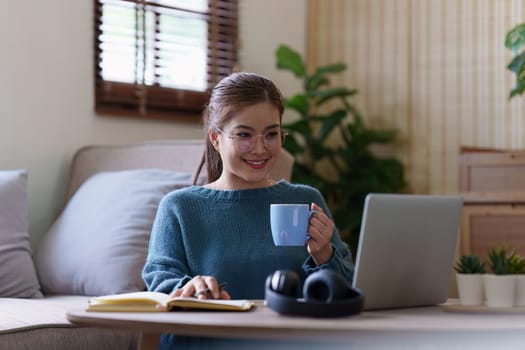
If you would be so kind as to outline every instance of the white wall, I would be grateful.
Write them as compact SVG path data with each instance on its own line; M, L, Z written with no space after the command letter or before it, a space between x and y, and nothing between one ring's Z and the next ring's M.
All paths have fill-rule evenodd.
M93 1L46 0L8 1L0 13L0 170L26 168L29 174L29 209L30 231L33 248L50 226L61 208L67 180L69 163L74 153L79 147L89 144L118 144L170 138L200 138L202 134L198 124L193 124L100 117L93 112L93 13ZM296 0L283 2L278 0L241 0L241 68L270 76L282 87L285 93L296 88L292 77L275 73L273 53L278 43L284 42L303 52L305 44L306 1Z
M275 50L281 44L287 44L303 55L306 51L306 36L307 0L301 0L239 0L240 10L241 40L240 61L241 69L266 75L273 80L280 88L285 96L289 96L301 89L301 83L289 72L276 69Z

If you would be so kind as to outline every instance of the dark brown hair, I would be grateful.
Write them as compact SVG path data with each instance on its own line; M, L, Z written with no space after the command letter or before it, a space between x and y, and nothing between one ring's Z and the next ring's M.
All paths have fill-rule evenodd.
M196 184L200 173L205 163L206 165L208 182L212 182L218 179L222 172L222 161L219 154L212 145L208 135L208 131L220 129L241 110L249 106L263 102L269 102L278 108L281 118L284 110L284 100L280 91L271 80L258 74L243 72L234 73L223 79L213 88L209 102L203 113L202 118L205 142L205 150L202 158L195 175L193 183Z

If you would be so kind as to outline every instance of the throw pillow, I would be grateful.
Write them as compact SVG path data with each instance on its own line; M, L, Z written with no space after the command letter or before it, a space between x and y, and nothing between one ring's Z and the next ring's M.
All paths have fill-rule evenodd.
M150 233L159 203L163 196L173 190L191 185L191 174L185 174L159 169L140 169L99 173L89 178L77 191L69 201L61 214L44 237L35 256L35 262L43 292L57 294L96 295L113 294L146 289L141 274L147 255Z
M28 229L27 174L25 170L13 170L9 171L0 171L0 297L12 297L29 298L42 297L37 277L31 256L31 252Z

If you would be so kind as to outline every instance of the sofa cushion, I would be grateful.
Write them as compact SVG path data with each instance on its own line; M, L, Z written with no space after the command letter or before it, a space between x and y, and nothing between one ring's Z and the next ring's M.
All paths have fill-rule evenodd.
M77 309L83 309L87 306L90 296L52 295L44 298L27 300L28 299L0 298L0 349L35 349L42 350L61 349L90 350L95 349L99 350L136 349L139 337L138 332L105 328L81 327L70 323L67 319L67 311Z
M2 317L0 317L0 336L6 333L15 332L31 329L44 327L50 325L58 327L74 327L67 319L66 314L69 309L84 309L88 304L90 297L86 296L60 295L52 295L44 298L27 300L18 298L0 298L0 308Z
M28 298L41 297L40 288L31 256L31 251L29 239L28 226L27 183L27 173L23 170L12 170L8 171L0 171L0 297L15 297Z
M68 203L59 217L45 235L35 256L35 262L43 292L47 294L101 295L134 291L146 289L141 274L147 254L150 232L159 202L164 195L171 191L191 184L191 174L181 173L157 169L141 169L112 172L102 172L90 177L77 191Z

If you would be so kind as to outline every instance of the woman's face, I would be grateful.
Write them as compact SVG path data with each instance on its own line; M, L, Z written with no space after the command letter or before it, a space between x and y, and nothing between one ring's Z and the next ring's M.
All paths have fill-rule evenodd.
M280 125L280 117L279 110L269 102L262 102L243 109L236 113L230 121L223 126L221 134L209 133L213 143L220 154L223 164L223 171L218 181L229 189L243 189L265 187L269 185L270 170L273 168L281 150Z

